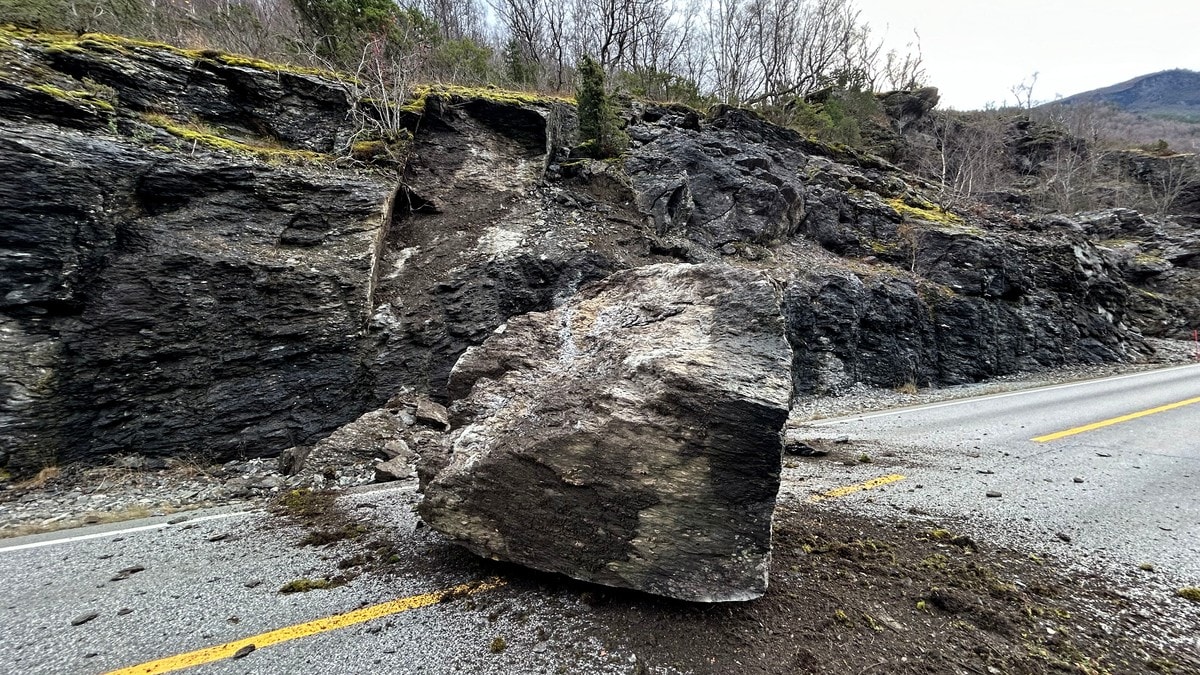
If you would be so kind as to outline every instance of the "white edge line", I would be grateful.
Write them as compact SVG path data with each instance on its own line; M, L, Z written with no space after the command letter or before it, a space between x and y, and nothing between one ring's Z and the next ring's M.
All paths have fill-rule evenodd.
M861 415L842 416L837 418L800 423L800 427L821 427L860 421L920 411L924 411L971 403L1045 392L1160 374L1174 371L1200 367L1194 363L1184 365L1143 372L1048 386L1038 387L1009 392L957 399L952 401L911 406Z
M173 523L165 522L127 528L41 541L5 547L0 547L0 553L30 549L48 546L115 536L130 533L159 529L222 519L249 514L246 510L231 513L215 514Z

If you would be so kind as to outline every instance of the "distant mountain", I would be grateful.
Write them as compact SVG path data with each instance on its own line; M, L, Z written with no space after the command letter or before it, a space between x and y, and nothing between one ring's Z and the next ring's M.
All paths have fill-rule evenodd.
M1119 84L1073 95L1054 103L1071 104L1095 102L1111 104L1126 112L1185 119L1191 121L1200 121L1200 72L1181 69L1176 69L1140 76Z

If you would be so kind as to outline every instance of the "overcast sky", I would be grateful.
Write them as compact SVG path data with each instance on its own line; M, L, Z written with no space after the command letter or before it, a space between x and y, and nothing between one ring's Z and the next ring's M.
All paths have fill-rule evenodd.
M1039 72L1033 95L1035 100L1048 100L1122 82L1140 75L1173 68L1200 70L1200 0L855 0L864 18L880 36L886 29L889 44L900 47L912 40L912 29L919 30L929 82L940 89L942 106L963 110L980 108L989 102L1015 102L1010 88Z

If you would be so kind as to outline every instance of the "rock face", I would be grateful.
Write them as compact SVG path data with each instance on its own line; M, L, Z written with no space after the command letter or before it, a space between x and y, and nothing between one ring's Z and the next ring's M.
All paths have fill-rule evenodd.
M22 473L50 464L132 452L154 455L262 456L318 437L362 413L363 370L360 361L376 241L387 220L394 180L321 166L313 149L331 149L335 127L345 130L346 99L334 83L311 76L278 77L258 69L205 62L160 49L114 46L43 51L34 37L10 40L0 56L8 74L0 93L0 250L0 429L0 464ZM149 106L203 119L227 118L264 128L304 123L308 137L294 140L314 166L288 166L246 153L212 151L200 143L186 143L135 112ZM83 90L84 85L130 108L120 108ZM312 93L312 97L282 93L281 85ZM59 112L45 116L45 98L54 101ZM70 73L89 74L88 85L73 79Z
M723 265L656 265L620 272L588 288L559 309L514 318L479 347L468 350L457 363L449 380L457 429L446 438L450 453L427 486L420 512L425 521L477 553L593 582L695 601L746 600L766 591L772 517L779 481L782 427L789 411L791 350L784 338L779 292L767 275Z
M1030 368L1131 357L1145 348L1137 332L1189 336L1200 314L1195 227L1091 219L1037 218L982 207L951 214L931 204L921 182L879 158L821 144L742 110L719 107L706 116L682 107L635 103L627 113L631 148L620 163L571 158L574 111L568 103L488 91L431 94L409 110L412 141L384 166L361 164L346 148L356 131L346 83L325 74L102 36L43 35L0 26L0 363L0 469L22 475L49 464L131 453L157 458L183 454L225 460L306 448L406 389L444 405L454 399L452 367L511 317L563 307L584 287L617 271L663 263L710 263L769 275L781 288L795 394L837 394L856 381L885 386L961 383ZM890 97L894 114L915 116L933 100L931 90Z

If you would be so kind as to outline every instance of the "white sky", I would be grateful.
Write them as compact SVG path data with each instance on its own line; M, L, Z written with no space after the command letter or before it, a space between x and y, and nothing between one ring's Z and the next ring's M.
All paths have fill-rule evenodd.
M886 33L889 46L901 47L913 39L912 29L919 31L929 83L940 88L942 108L978 109L989 103L1015 102L1010 88L1039 72L1032 98L1044 101L1122 82L1140 75L1175 68L1200 70L1200 0L855 0L862 19L871 24L877 36Z

